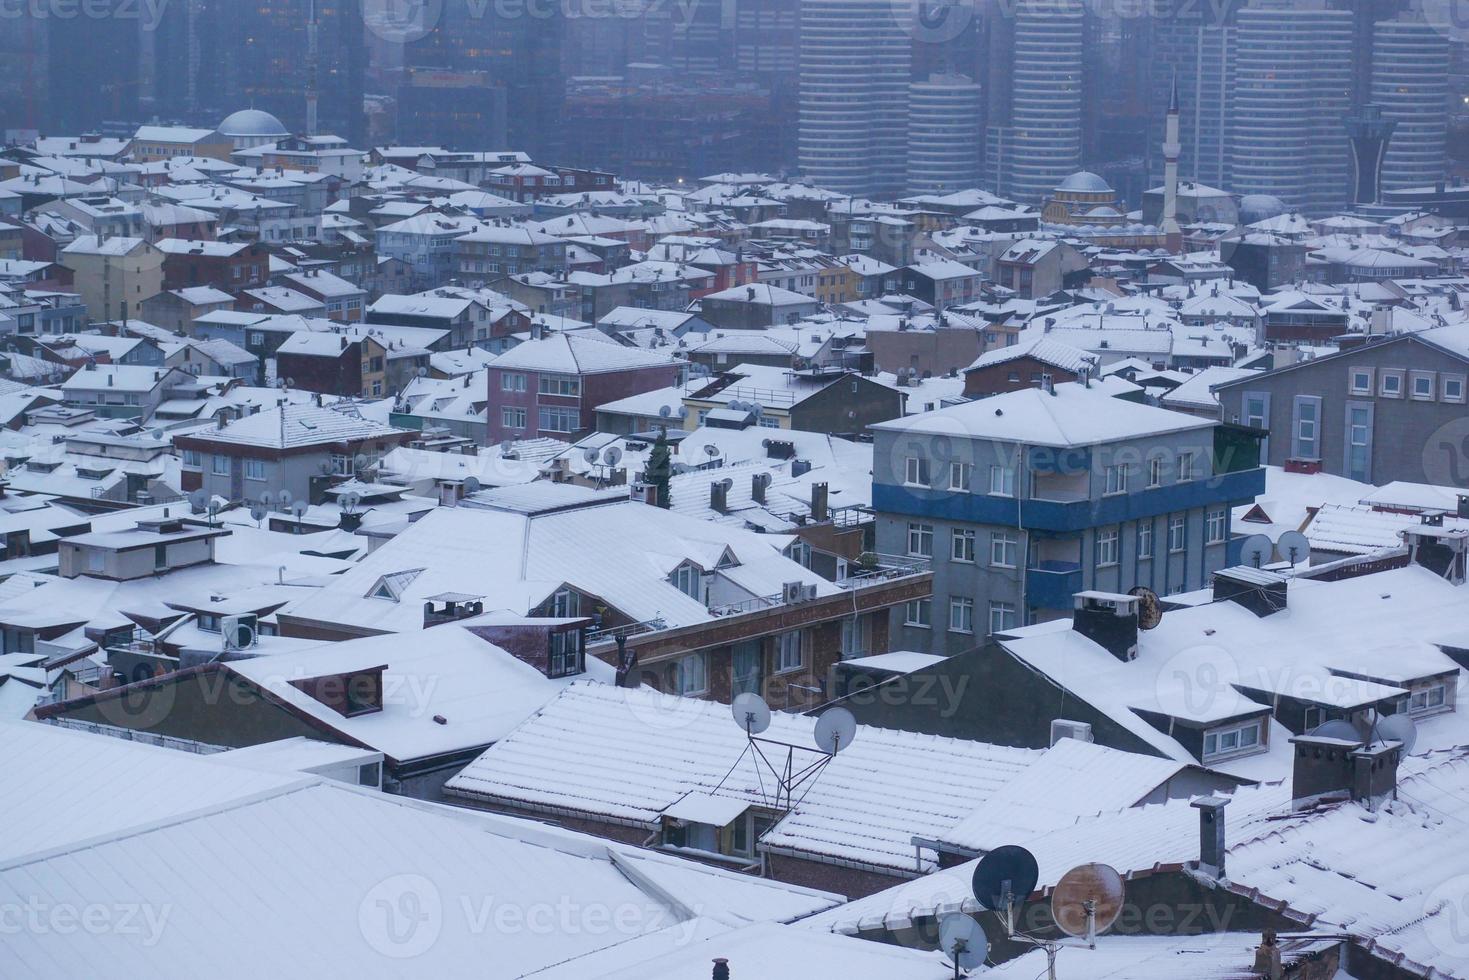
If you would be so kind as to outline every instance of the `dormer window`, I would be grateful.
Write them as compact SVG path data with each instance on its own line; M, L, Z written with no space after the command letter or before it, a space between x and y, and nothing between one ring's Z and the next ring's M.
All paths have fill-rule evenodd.
M670 576L670 581L679 591L696 600L700 599L702 574L700 569L691 562L685 562L677 567Z
M386 599L395 602L400 601L405 589L425 570L420 568L392 573L380 577L368 592L366 597Z
M1263 742L1263 720L1256 719L1243 723L1235 723L1205 732L1201 760L1206 763L1243 755L1251 754L1261 749Z
M583 673L585 668L584 660L583 633L579 628L557 632L552 632L549 637L549 656L547 674L552 679L577 675Z
M386 669L385 665L351 672L290 681L291 685L346 717L351 717L383 711L383 675Z

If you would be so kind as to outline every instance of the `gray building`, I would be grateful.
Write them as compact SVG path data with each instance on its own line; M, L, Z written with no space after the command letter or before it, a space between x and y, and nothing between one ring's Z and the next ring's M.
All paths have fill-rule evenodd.
M892 648L952 654L975 647L988 635L1070 614L1074 594L1088 590L1121 593L1142 585L1163 596L1206 587L1212 572L1229 564L1230 508L1264 491L1264 474L1251 454L1220 451L1230 441L1216 422L1113 398L1078 383L1014 392L875 426L873 501L878 552L931 557L934 574L933 598L916 600L894 611Z
M1456 326L1394 336L1218 386L1223 420L1269 431L1261 452L1265 462L1305 472L1321 471L1379 485L1397 481L1469 487L1469 414L1466 410L1466 385L1469 381L1469 330Z

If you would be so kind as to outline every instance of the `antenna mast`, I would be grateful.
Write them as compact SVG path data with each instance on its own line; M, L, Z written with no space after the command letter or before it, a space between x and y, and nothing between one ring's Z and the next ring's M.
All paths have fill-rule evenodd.
M306 133L309 138L317 136L319 89L318 81L319 69L319 49L317 5L316 0L310 0L307 28L307 64L308 71L306 115Z

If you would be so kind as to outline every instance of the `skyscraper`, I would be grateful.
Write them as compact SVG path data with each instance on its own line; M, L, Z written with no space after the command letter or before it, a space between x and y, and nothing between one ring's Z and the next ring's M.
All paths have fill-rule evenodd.
M1353 78L1353 20L1351 12L1328 9L1321 3L1261 0L1238 13L1235 85L1230 108L1230 177L1225 187L1239 194L1269 194L1310 215L1329 214L1345 206L1348 195L1350 160L1345 121L1352 108Z
M981 116L981 88L967 76L956 74L934 74L926 79L913 82L910 87L907 174L907 191L911 194L941 194L978 186L980 178Z
M1002 46L1009 51L1008 85L992 87L987 170L999 194L1027 203L1039 203L1066 177L1082 168L1082 92L1085 25L1085 9L1080 0L1050 0L1042 4L1019 4L995 22L990 51Z
M1450 41L1415 12L1375 24L1371 78L1371 100L1381 107L1383 117L1397 124L1382 164L1381 179L1383 189L1426 186L1443 179L1445 173L1448 120Z
M1229 180L1230 99L1235 87L1235 7L1221 8L1217 17L1209 5L1185 0L1172 0L1174 8L1166 9L1154 21L1151 93L1149 146L1160 145L1163 140L1164 107L1172 96L1172 86L1176 78L1179 105L1181 142L1180 171L1186 179L1223 189ZM1161 177L1162 158L1153 156L1152 180Z
M889 0L803 0L801 7L801 43L799 129L799 167L806 178L821 186L851 195L900 194L906 181L907 121L912 40Z

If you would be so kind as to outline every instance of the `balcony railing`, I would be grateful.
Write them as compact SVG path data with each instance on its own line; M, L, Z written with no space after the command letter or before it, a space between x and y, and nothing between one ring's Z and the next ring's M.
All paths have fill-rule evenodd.
M932 570L932 561L926 558L910 556L898 556L869 552L862 555L855 570L851 570L847 576L836 583L841 588L859 588L872 583L925 574Z

